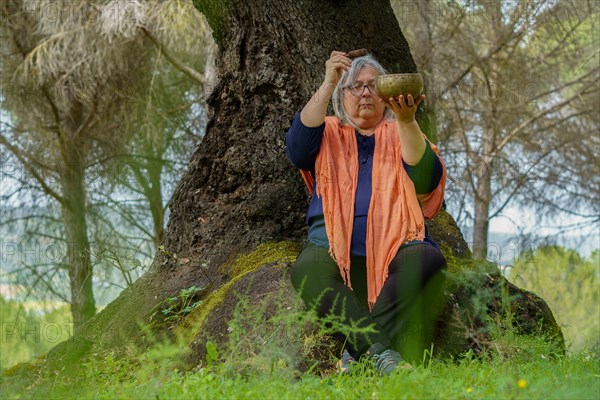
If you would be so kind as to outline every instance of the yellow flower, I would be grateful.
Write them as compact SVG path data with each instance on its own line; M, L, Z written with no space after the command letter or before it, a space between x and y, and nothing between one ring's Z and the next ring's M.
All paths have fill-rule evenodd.
M472 388L470 387L469 387L465 390L469 393L473 392L472 391Z
M519 379L517 383L518 388L522 389L527 388L528 384L524 379Z

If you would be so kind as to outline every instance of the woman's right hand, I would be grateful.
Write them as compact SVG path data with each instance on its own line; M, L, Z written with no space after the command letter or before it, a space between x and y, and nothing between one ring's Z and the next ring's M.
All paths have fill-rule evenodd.
M326 67L325 76L323 85L326 86L332 93L342 76L343 71L347 71L350 67L352 63L351 59L347 57L345 52L333 51L330 56L330 57L326 62Z
M343 71L350 68L352 61L344 52L333 51L326 63L326 68L324 81L301 111L301 122L308 127L317 127L323 124L325 120L327 108L336 86L341 78Z

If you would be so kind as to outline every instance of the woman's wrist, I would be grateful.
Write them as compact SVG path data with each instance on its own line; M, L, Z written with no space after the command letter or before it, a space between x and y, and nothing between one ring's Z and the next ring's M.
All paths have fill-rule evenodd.
M332 96L336 86L335 84L328 82L323 82L319 88L317 89L318 93L326 97L328 101Z
M414 120L405 122L397 121L399 137L402 148L402 157L407 164L413 166L417 164L420 160L425 151L426 144L419 126L417 122Z
M420 133L420 128L414 117L410 120L403 120L396 118L398 126L401 131L401 132L414 133Z
M324 82L315 92L309 101L305 106L301 112L300 119L303 124L308 127L315 127L319 126L324 122L328 105L330 101L333 91L328 88Z

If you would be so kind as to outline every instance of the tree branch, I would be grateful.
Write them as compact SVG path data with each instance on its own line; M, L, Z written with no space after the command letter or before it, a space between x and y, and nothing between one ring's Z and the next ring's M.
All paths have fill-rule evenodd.
M500 152L506 144L507 144L516 136L527 126L538 120L546 115L559 110L569 103L575 98L583 93L582 91L578 91L572 96L560 102L549 108L542 110L536 114L525 120L506 135L495 148L491 155L494 156Z
M200 85L204 85L206 80L203 74L200 73L187 65L167 49L159 42L158 38L154 35L146 28L142 27L141 29L151 41L167 59L170 62L178 69Z
M26 170L31 174L40 185L45 193L53 198L58 201L61 205L65 205L65 201L64 198L47 185L43 178L33 169L28 161L27 157L22 153L20 149L13 145L2 135L0 135L0 144L4 145L21 163Z

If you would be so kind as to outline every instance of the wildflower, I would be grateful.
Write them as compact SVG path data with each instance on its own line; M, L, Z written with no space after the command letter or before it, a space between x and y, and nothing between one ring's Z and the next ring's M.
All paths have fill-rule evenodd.
M470 387L469 387L465 390L469 393L473 392L472 391L472 388Z
M518 388L523 389L527 388L528 384L524 379L519 379L517 383Z

